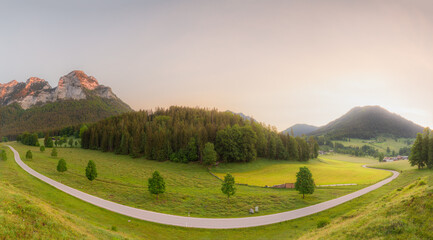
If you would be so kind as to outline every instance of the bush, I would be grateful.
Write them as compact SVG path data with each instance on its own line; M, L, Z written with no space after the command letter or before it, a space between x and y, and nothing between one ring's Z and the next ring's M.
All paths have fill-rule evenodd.
M58 155L57 149L55 148L53 148L51 154L52 157L57 157Z
M2 150L0 154L0 159L6 161L4 160L8 160L7 159L6 151L4 150Z
M57 166L57 171L59 172L63 172L67 171L66 161L64 159L60 159Z
M427 184L424 180L420 180L422 181L419 181L418 186L422 186Z
M329 224L330 222L330 220L328 219L320 219L317 224L317 228L322 228Z
M28 150L26 154L26 159L32 159L32 154L31 150Z
M45 146L41 145L43 146L40 146L40 151L43 152L45 151Z

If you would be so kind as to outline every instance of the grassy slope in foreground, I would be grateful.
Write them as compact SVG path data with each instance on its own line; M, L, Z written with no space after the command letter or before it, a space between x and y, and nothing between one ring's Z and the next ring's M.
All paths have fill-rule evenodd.
M395 180L379 189L369 193L349 202L323 212L299 219L272 225L246 229L220 230L191 229L167 226L137 220L128 218L91 205L70 196L34 178L22 170L13 160L13 156L11 151L7 150L8 156L8 161L0 161L0 181L5 182L18 189L23 193L41 200L56 209L62 209L65 213L70 214L73 219L76 218L75 223L86 226L90 233L85 233L87 239L110 239L111 226L116 226L118 231L112 234L131 239L241 239L247 236L251 239L296 239L313 230L316 229L318 221L325 218L331 220L336 219L345 214L352 212L369 204L398 188L405 186L408 182L418 178L419 175L414 171L406 171ZM41 231L52 231L47 225L45 226L40 226ZM0 211L0 219L7 213ZM53 237L56 239L62 239L62 237ZM6 235L0 231L0 235ZM3 149L8 149L5 147L0 147ZM17 216L21 216L18 212Z
M433 239L433 217L432 213L433 209L433 171L425 169L421 170L411 169L407 161L400 161L391 165L387 163L374 165L377 167L384 167L396 170L404 170L403 175L398 179L400 183L405 180L403 186L394 189L376 200L372 203L363 207L349 212L331 221L329 225L305 235L302 239L346 239L350 238L357 239Z
M27 146L17 143L10 143L18 151L26 164L40 173L62 183L88 193L108 200L126 205L153 211L187 216L189 211L190 216L209 217L244 217L249 216L248 209L259 205L260 211L257 215L263 215L287 211L312 205L344 195L364 187L364 185L317 189L314 194L303 199L295 189L270 189L254 187L239 186L235 196L227 204L227 197L221 193L221 182L207 172L206 168L198 164L184 164L169 162L160 162L143 159L134 159L128 156L118 155L98 151L75 148L58 148L59 155L56 159L50 156L51 149L47 149L44 153L39 152L39 148ZM159 171L166 180L166 193L162 194L159 201L149 194L147 187L147 180L155 169ZM91 183L84 175L84 170L89 160L95 161L98 172L98 178ZM58 173L56 168L59 158L64 158L68 166L68 171L64 173ZM33 160L25 160L25 152L31 148L33 154Z
M352 183L359 184L372 184L390 176L389 172L372 169L362 168L363 164L373 162L368 158L360 158L361 162L349 162L353 159L345 155L345 158L341 158L340 155L335 155L340 159L345 159L346 161L335 160L334 155L326 155L306 162L294 162L258 159L257 161L250 163L237 163L221 164L217 167L212 169L212 172L222 179L226 173L230 173L235 177L237 182L257 186L271 186L286 183L294 183L296 180L296 175L300 167L307 166L310 170L317 185L334 184L348 184Z

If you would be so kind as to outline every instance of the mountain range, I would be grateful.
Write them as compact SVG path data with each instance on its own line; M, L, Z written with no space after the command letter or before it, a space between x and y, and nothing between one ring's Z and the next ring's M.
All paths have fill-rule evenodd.
M100 85L95 77L89 76L82 71L75 70L64 76L60 77L57 87L52 88L48 82L43 79L32 77L25 82L18 82L15 80L5 84L0 84L0 136L15 136L25 131L33 132L51 130L82 123L98 121L107 117L125 112L132 111L132 109L114 94L110 87Z
M296 124L292 126L283 131L283 133L287 133L292 135L292 131L294 136L298 136L307 135L314 131L318 129L319 127L306 124Z

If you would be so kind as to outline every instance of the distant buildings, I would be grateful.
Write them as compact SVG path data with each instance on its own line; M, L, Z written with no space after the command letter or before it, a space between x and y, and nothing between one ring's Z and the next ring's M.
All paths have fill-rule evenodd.
M385 157L383 160L383 162L391 162L401 160L407 160L410 158L407 156L402 156L398 155L397 157Z
M324 155L329 154L335 152L333 150L329 150L329 152L321 151L319 151L319 155Z

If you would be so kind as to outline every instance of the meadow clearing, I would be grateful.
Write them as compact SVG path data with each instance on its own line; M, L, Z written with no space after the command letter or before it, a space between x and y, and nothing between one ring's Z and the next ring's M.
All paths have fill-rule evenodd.
M286 183L294 183L296 180L296 175L300 167L307 166L310 170L313 176L316 185L341 184L357 184L362 185L375 183L391 175L389 172L372 169L363 168L362 165L376 161L370 158L356 158L345 155L336 154L334 155L322 155L317 159L313 159L307 162L279 161L275 160L259 159L257 161L249 163L233 163L221 164L217 167L213 168L212 172L222 179L226 173L231 173L236 179L238 183L259 186L271 186Z

